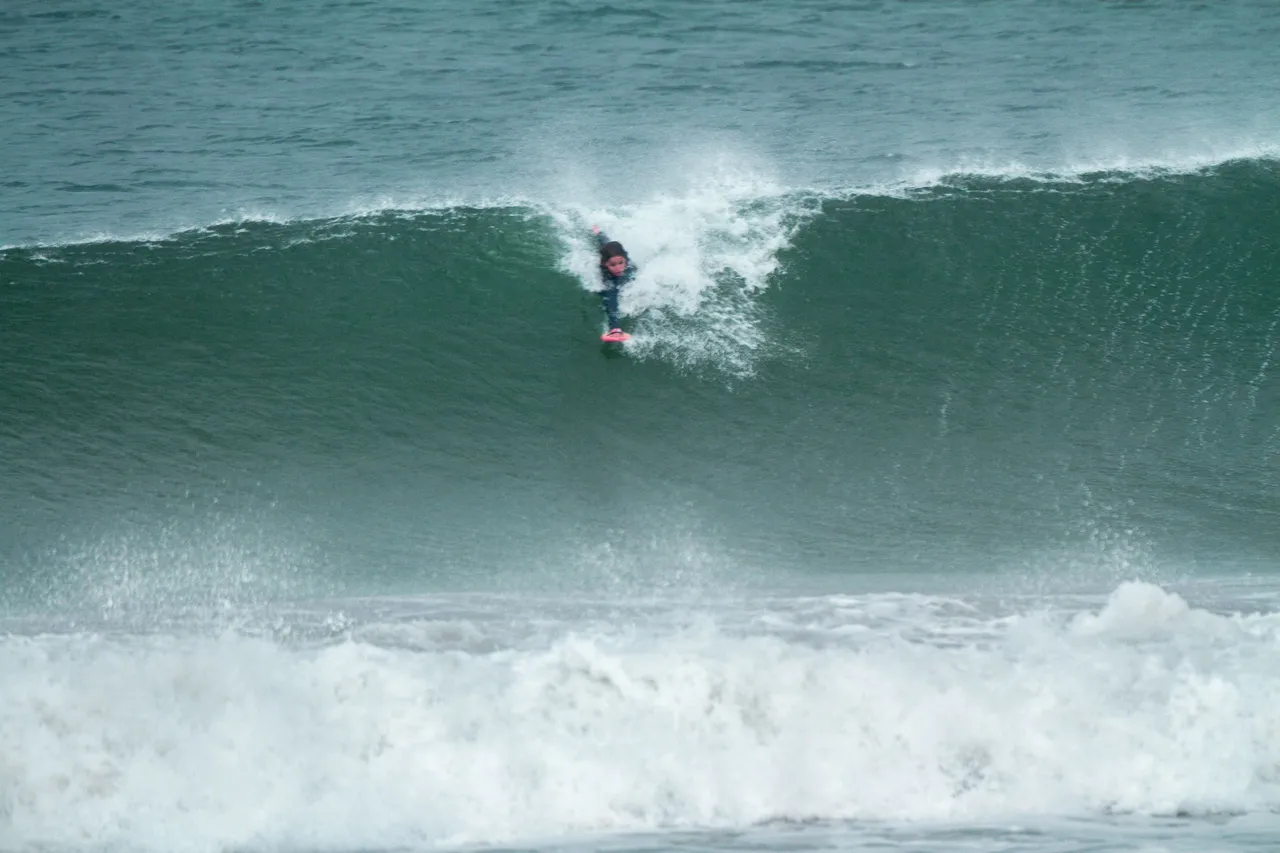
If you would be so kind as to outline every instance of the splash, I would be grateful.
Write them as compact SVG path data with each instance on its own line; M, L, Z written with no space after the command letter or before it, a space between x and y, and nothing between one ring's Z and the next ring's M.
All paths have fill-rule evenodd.
M599 224L610 237L622 241L640 269L638 277L622 294L622 311L635 319L634 336L627 349L635 358L657 358L685 369L710 367L736 377L750 376L761 359L790 351L772 328L768 310L760 297L781 267L780 257L803 222L816 213L819 201L816 197L788 192L766 179L731 171L718 171L695 182L684 191L661 193L639 203L612 208L572 205L553 213L565 246L560 265L588 290L599 289L595 247L587 238L590 224Z

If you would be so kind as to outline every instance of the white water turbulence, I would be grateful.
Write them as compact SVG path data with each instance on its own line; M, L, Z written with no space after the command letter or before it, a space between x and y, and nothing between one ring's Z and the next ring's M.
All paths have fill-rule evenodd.
M685 187L659 192L642 201L613 208L577 203L552 212L565 247L560 266L590 290L599 290L598 256L589 229L598 224L612 239L622 242L639 269L637 278L623 290L620 304L624 315L632 318L633 336L626 349L634 358L658 358L685 369L709 368L736 377L751 376L760 358L795 354L795 348L772 331L760 296L779 267L779 254L789 247L796 230L817 210L819 198L787 191L753 171L721 165L689 180Z
M205 636L90 634L9 635L0 640L0 849L101 847L140 850L431 848L679 828L744 828L774 820L980 823L1085 818L1262 812L1280 808L1280 677L1275 665L1280 617L1204 610L1157 586L1129 582L1086 609L896 594L740 601L678 613L669 608L467 597L352 602L343 614L294 614L298 623L329 624L330 632L272 629Z

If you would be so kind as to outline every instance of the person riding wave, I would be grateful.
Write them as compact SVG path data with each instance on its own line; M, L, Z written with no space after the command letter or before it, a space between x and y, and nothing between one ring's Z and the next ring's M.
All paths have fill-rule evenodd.
M593 225L592 229L599 243L600 263L600 274L603 287L601 291L602 306L607 318L609 330L602 338L609 340L625 340L628 336L622 331L619 310L619 298L621 288L635 279L637 268L620 242L611 240L599 227Z

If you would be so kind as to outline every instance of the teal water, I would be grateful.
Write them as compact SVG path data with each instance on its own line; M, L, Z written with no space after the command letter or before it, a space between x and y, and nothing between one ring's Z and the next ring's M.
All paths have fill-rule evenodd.
M635 6L566 2L455 4L332 3L320 10L292 0L213 7L184 0L159 11L144 3L54 10L33 2L10 4L0 21L10 91L0 110L6 131L2 244L164 232L223 219L313 217L373 208L487 200L508 196L612 206L679 189L688 176L719 164L765 172L787 187L858 188L877 182L924 181L959 169L983 172L1199 164L1274 153L1280 122L1272 106L1280 14L1268 0L1190 6L1149 2L985 3L716 3L650 2Z
M4 75L0 277L0 848L64 850L615 849L1262 850L1275 828L1280 426L1276 75L1280 14L1271 4L1029 3L491 4L420 7L370 2L56 9L19 5L0 15ZM623 297L633 340L603 347L589 225L624 241L642 272Z

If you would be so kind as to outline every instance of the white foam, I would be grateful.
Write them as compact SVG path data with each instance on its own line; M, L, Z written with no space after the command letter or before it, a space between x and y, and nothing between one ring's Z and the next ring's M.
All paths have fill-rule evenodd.
M320 849L451 845L678 827L743 827L771 819L988 821L1035 815L1255 811L1280 808L1280 675L1273 665L1280 622L1274 615L1215 615L1155 586L1123 585L1099 608L1084 613L1045 608L1001 613L991 602L918 596L851 596L767 601L694 613L609 611L598 617L537 610L536 602L508 600L487 609L449 598L353 629L345 641L307 648L247 637L8 636L0 641L0 805L7 849L86 846L175 851L256 848Z
M657 357L684 367L710 366L737 376L749 375L762 355L783 351L783 342L770 339L760 298L779 266L779 254L788 247L797 227L813 212L814 198L792 194L754 172L722 167L694 177L684 190L665 191L626 206L569 205L555 214L566 246L562 267L580 280L586 290L599 290L598 257L587 226L597 224L613 239L622 241L640 270L636 280L622 291L622 313L637 317L629 352L637 358Z

